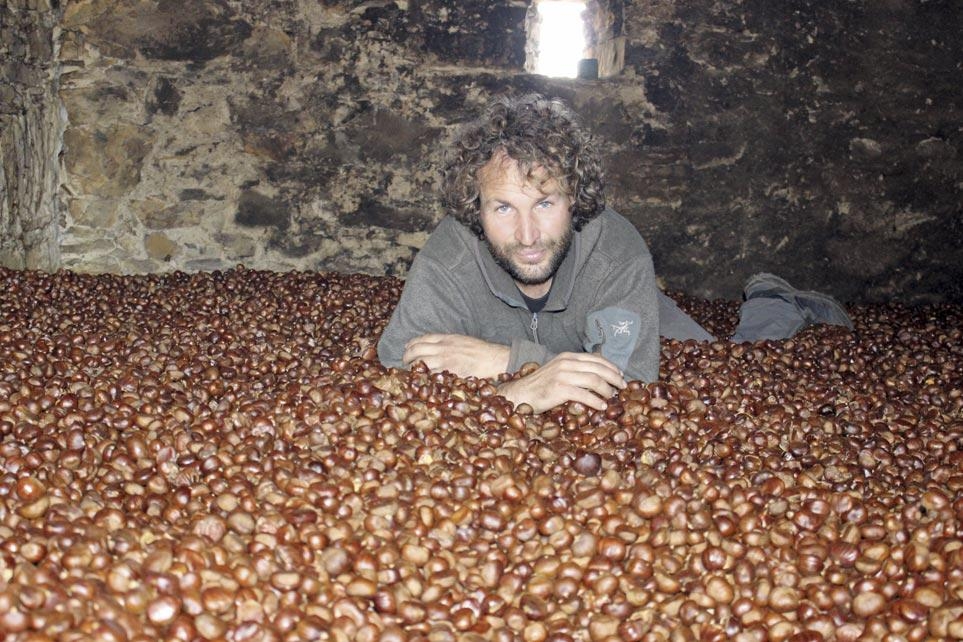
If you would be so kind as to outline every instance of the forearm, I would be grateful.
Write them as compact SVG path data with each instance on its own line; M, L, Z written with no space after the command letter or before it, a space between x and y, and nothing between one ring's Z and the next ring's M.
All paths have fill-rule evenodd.
M423 362L433 371L450 371L462 377L493 378L507 371L510 350L508 346L489 342L470 336L455 334L429 334L416 337L407 343L402 359L403 363L406 367L419 361Z
M420 260L420 255L413 265L400 299L378 343L378 354L380 362L387 367L407 367L404 356L407 346L418 337L434 333L442 333L468 335L472 332L469 323L472 315L457 286L445 274L443 269L430 260Z

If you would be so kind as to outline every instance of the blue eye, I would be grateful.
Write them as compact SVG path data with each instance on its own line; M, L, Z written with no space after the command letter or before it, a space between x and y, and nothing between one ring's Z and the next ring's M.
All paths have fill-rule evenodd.
M548 200L544 200L539 202L537 205L540 208L545 209L550 207L553 205L552 201Z

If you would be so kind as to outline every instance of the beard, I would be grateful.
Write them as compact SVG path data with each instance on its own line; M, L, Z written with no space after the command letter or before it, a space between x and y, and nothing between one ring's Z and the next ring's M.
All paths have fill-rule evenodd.
M570 226L563 236L535 246L535 249L544 250L548 253L548 259L537 265L518 263L512 257L522 246L518 244L507 244L500 246L494 246L486 236L485 242L495 262L511 276L516 282L524 285L533 286L543 284L554 276L568 252L573 236L572 228Z

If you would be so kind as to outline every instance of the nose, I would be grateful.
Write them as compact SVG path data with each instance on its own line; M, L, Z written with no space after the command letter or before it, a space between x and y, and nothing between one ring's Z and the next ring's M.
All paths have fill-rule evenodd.
M519 215L515 236L517 241L524 246L531 246L536 244L540 238L540 233L534 215L530 212L522 212Z

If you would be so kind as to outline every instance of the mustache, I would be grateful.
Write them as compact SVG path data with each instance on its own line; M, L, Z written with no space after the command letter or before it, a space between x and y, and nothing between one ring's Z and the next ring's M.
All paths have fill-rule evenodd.
M518 243L514 243L506 248L509 252L513 253L520 250L530 251L531 250L550 250L560 245L560 240L555 240L547 243L539 243L531 245L525 245Z

